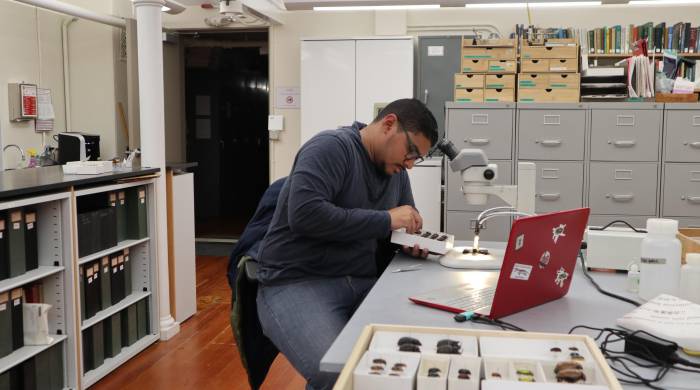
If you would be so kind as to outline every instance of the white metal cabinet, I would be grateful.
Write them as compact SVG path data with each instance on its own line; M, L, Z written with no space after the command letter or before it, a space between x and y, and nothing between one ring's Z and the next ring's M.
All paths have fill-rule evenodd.
M374 103L387 103L402 98L409 98L413 96L413 43L411 39L403 38L399 39L369 39L356 41L356 68L355 91L355 120L366 123L373 121Z
M318 41L301 41L301 144L303 145L307 140L320 131L336 128L342 125L350 125L355 118L355 40L318 40Z
M442 158L430 158L420 164L415 166L407 171L410 179L412 192L415 204L423 219L423 229L430 231L440 231L441 201L441 186L442 164Z
M413 64L414 58L412 37L372 38L364 38L340 40L328 39L304 39L301 43L301 145L320 131L351 124L355 119L366 123L372 120L375 103L386 103L401 98L409 98L413 96Z
M195 249L195 227L194 209L190 206L194 204L194 182L192 173L177 174L169 170L166 177L170 195L168 201L168 218L171 231L168 236L171 241L171 251L169 255L169 271L173 285L171 292L171 312L177 322L181 323L196 313L197 309Z

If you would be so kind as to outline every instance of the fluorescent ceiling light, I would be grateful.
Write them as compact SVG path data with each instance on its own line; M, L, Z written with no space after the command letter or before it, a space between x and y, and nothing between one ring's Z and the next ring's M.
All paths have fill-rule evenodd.
M537 2L529 3L530 8L545 8L568 7L599 6L603 3L600 1L583 1L575 2ZM518 3L492 3L474 4L470 3L465 5L466 8L525 8L528 4L527 2L520 2Z
M700 0L646 0L642 1L638 0L632 0L627 4L632 5L700 5Z
M313 11L353 11L376 10L407 10L430 9L439 9L441 5L437 4L428 4L426 5L395 5L373 6L327 6L313 7Z

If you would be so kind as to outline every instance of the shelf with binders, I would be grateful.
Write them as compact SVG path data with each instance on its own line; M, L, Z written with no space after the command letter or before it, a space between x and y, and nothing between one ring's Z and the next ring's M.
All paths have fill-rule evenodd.
M0 203L0 266L10 277L0 281L0 329L7 330L0 333L0 388L7 384L11 388L38 388L47 389L75 387L77 383L77 375L75 349L76 329L73 300L71 226L72 204L69 191L51 194L15 199ZM37 335L35 331L44 320L49 329ZM41 315L30 315L38 308L38 304L47 304L51 307L42 306Z
M80 366L81 388L87 388L154 342L159 338L157 303L155 243L149 233L155 231L155 196L154 181L150 179L133 182L76 190L78 247L86 238L98 244L86 251L83 243L83 251L78 254L76 264L78 268L76 278L78 291L79 348L82 352ZM80 226L81 218L89 225L96 220L104 234L92 235L93 231Z
M587 53L589 54L584 54L589 58L616 58L621 59L630 57L634 54L630 53L602 54ZM677 53L677 56L687 58L700 59L700 53ZM658 53L649 53L647 57L656 57L658 58L663 57L663 53L656 52Z

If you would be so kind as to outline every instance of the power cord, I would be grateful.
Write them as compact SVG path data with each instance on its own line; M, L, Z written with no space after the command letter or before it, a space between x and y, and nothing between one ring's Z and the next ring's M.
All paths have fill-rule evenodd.
M469 322L480 324L495 326L499 327L503 330L508 330L515 331L526 332L526 330L511 323L506 322L498 319L493 319L483 315L476 313L472 311L467 311L454 316L455 321L460 322L471 321Z
M618 374L618 381L625 383L643 385L653 389L664 389L654 384L661 381L671 369L700 374L700 370L691 369L685 367L693 367L700 368L699 364L688 361L677 354L678 346L675 342L660 338L644 331L629 332L621 329L611 328L597 328L584 325L578 325L569 330L569 335L578 329L584 329L598 332L594 339L600 343L600 349L605 358L611 363L610 368ZM650 369L658 369L653 377L645 377L635 371L631 365L641 368ZM615 345L621 342L625 343L623 347L615 349ZM677 365L687 366L681 368Z
M602 289L589 273L585 258L583 254L583 249L587 249L587 245L586 241L581 243L581 248L579 251L579 256L581 260L582 270L585 276L601 294L626 302L638 307L641 305L640 303L628 298L612 293Z

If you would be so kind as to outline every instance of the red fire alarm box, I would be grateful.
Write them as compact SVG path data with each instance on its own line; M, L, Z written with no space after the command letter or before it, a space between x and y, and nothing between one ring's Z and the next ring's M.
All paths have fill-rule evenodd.
M10 119L13 121L22 121L36 119L38 114L37 103L37 86L33 84L19 83L10 83L8 86L8 95Z

